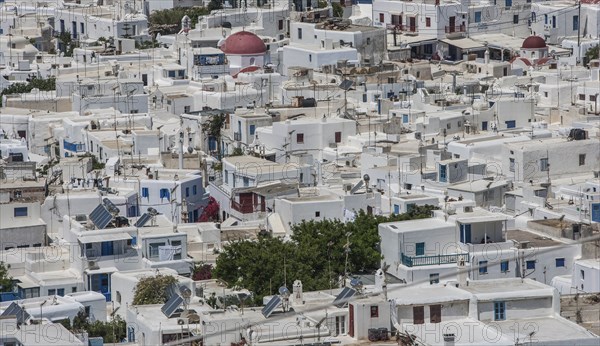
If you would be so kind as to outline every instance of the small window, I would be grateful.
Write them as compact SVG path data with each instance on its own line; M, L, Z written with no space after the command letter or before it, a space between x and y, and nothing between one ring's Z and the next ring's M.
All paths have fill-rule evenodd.
M548 171L549 169L549 167L548 158L544 158L540 159L540 170L543 171Z
M186 187L185 190L185 196L188 197L189 197L190 193L190 191L189 187Z
M378 306L371 306L370 308L370 312L371 318L377 318L379 317L378 310Z
M56 289L50 289L49 288L48 293L49 296L56 295Z
M121 295L120 291L117 291L116 294L116 299L117 303L121 303Z
M426 27L430 27L431 25L431 19L430 17L426 17Z
M578 30L579 28L579 17L578 15L574 15L572 21L572 29L574 30Z
M384 13L379 13L379 22L383 23L385 21L385 17Z
M431 285L439 283L439 273L434 273L429 275L430 283Z
M141 192L142 196L143 197L148 198L149 196L149 189L147 187L143 187Z
M451 123L447 123L447 126L446 127L448 130L451 129Z
M278 23L278 30L283 30L284 26L284 22L283 20L279 20Z
M28 216L28 208L26 207L15 207L14 210L14 217L24 217Z
M482 12L480 11L478 11L473 14L475 14L474 19L475 23L479 23L481 22Z
M579 166L581 166L585 165L585 163L586 155L584 154L579 154Z
M255 135L256 125L250 125L249 128L249 133L252 137L253 136Z
M503 273L507 273L509 270L509 261L507 260L503 260L500 265L501 267L501 272Z
M506 319L505 312L505 302L494 302L494 320L499 321L504 320Z
M485 261L479 261L479 274L487 274L488 272L487 263L489 262Z
M296 135L296 139L297 143L301 143L300 144L304 143L304 135L303 133L299 133Z
M71 293L76 293L77 291L77 286L76 288L75 286L71 288Z
M192 193L193 195L197 195L197 187L198 186L194 185L192 187Z
M513 15L513 24L518 24L519 22L519 15Z
M580 270L580 275L582 280L586 279L585 278L585 274L584 270Z
M320 211L316 211L315 213L315 217L320 217Z
M579 94L579 96L578 96L580 101L585 101L585 94Z
M302 28L298 28L297 31L297 35L299 40L303 39L302 38Z
M342 133L340 132L335 132L335 143L340 143L341 141Z
M526 268L529 270L533 270L535 269L535 265L536 261L534 260L528 260L530 261L526 261Z
M163 198L170 199L170 193L169 189L165 188L161 188L163 189L160 189L160 198L163 199Z
M560 267L565 267L565 258L556 258L555 260L555 264L557 268Z
M312 54L309 54L309 56L308 54L309 62L312 62Z

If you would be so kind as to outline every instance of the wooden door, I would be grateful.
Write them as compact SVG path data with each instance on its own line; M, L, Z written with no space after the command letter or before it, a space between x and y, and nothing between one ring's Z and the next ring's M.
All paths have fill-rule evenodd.
M349 318L348 335L352 337L354 337L354 308L352 304L349 304Z
M441 321L441 305L431 305L430 308L430 322L433 323L440 323Z
M416 324L424 324L424 306L414 306L413 309L413 323Z

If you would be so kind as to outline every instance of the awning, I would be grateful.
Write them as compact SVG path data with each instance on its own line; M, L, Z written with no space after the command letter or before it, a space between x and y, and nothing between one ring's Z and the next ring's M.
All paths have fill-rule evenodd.
M469 38L451 39L442 39L441 41L449 45L451 45L459 48L463 50L482 50L486 48L483 44L473 40Z
M93 243L97 243L107 241L111 241L128 240L133 238L129 234L125 233L106 233L108 234L95 235L83 236L78 238L79 242L83 244Z

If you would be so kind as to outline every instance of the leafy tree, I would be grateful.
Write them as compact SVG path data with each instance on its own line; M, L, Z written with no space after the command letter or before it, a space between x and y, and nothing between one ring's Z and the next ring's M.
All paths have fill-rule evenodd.
M231 286L240 286L248 289L254 293L255 302L260 304L263 296L273 294L279 286L297 279L302 281L305 290L319 290L337 286L339 277L353 273L372 272L380 267L381 257L378 227L380 223L430 217L432 206L414 208L411 212L387 217L370 215L360 210L353 222L344 223L338 220L305 221L292 227L293 234L290 241L286 242L280 239L262 235L256 240L238 240L225 245L217 260L213 275L225 281Z
M344 11L344 10L340 3L336 2L333 2L332 5L333 13L333 17L339 17L339 18L343 17Z
M89 337L102 337L105 343L117 343L122 341L126 336L126 322L117 315L110 321L98 321L90 322L88 317L84 310L82 310L73 318L73 324L68 329L75 333L87 332Z
M328 6L328 2L325 0L318 0L318 8L326 8Z
M208 15L210 12L207 8L201 7L192 7L190 8L176 7L174 8L155 11L150 15L149 22L149 30L151 34L161 33L161 35L177 33L180 29L182 19L186 14L190 19L192 23L197 23L200 16Z
M174 276L158 274L160 275L144 277L140 279L134 289L134 298L132 304L136 305L163 304L167 302L169 288L177 283L177 280Z
M7 270L11 267L3 262L0 262L0 292L11 292L13 288L13 282Z
M586 51L585 56L588 62L593 59L598 59L599 57L600 45L595 45L597 46L592 47Z
M221 139L222 135L221 131L225 124L226 116L223 112L218 114L210 115L210 119L202 124L202 129L203 133L210 137L212 137L216 140L217 148L217 157L220 162L221 158Z
M0 94L0 106L1 104L1 100L3 95L19 94L31 92L34 88L36 88L42 91L47 91L56 89L55 77L51 77L46 79L33 78L30 82L26 83L15 83L4 89Z
M76 42L73 41L71 33L68 31L63 31L65 32L61 32L58 36L58 40L63 43L62 47L61 48L61 52L63 52L65 57L66 56L68 57L72 56L74 48L76 48Z
M237 148L234 148L232 152L229 156L240 156L244 155L243 149L241 148L235 147Z
M218 10L223 8L222 1L220 0L210 0L209 4L207 5L207 9L210 13L211 12L214 10Z

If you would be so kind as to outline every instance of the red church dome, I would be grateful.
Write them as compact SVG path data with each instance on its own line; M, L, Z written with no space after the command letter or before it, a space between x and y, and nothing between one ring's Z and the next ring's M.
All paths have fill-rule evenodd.
M267 50L265 43L259 37L253 33L245 31L240 31L229 36L219 48L226 54L237 55L260 55L264 54Z
M528 49L536 49L543 48L547 47L546 43L544 39L538 36L530 36L524 40L521 48Z

